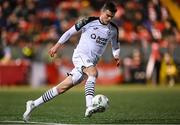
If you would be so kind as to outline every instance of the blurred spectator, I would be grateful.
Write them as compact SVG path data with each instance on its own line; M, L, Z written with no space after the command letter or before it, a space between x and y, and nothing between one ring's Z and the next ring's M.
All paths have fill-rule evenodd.
M151 22L153 22L157 20L157 15L154 5L152 1L149 1L148 6L148 17Z
M135 32L133 25L130 21L126 21L126 23L125 21L123 27L119 28L119 38L121 42L130 43L134 43L137 38L137 34Z
M147 62L148 58L150 54L150 47L149 47L151 43L151 39L152 40L150 32L145 28L146 27L142 25L138 25L136 30L137 30L138 39L140 42L140 46L142 50L142 53L143 57L142 57L144 60L144 62Z
M151 82L155 85L157 85L159 82L160 68L161 62L160 47L158 43L156 42L158 41L154 41L152 44L151 49L151 54L148 61L146 71L146 76L147 82Z
M171 23L167 20L164 22L164 29L162 30L162 34L164 38L167 37L176 35L175 34L174 29Z
M11 58L11 49L8 47L4 45L3 44L2 40L0 43L0 64L8 64L6 63L10 62Z
M176 83L175 82L177 75L177 70L176 66L172 57L169 53L165 53L163 58L162 61L160 75L160 82L162 85L167 84L170 86L172 86Z
M124 78L125 82L138 83L145 83L145 70L144 66L146 65L143 64L142 57L140 50L136 49L135 48L132 52L132 53L131 57L127 57L125 58L123 63L124 69L124 76L125 74Z

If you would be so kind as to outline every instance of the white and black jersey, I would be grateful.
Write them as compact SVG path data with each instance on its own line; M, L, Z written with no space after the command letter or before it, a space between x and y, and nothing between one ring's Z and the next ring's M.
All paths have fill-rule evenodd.
M76 32L81 31L81 36L78 44L73 54L80 53L87 55L92 61L97 61L102 54L103 54L108 43L111 43L114 57L117 56L115 57L119 56L119 51L118 34L118 30L117 26L113 23L112 22L107 25L102 24L100 21L99 17L88 17L90 18L85 18L79 21L64 34L63 35L58 42L63 43L68 40L70 36Z

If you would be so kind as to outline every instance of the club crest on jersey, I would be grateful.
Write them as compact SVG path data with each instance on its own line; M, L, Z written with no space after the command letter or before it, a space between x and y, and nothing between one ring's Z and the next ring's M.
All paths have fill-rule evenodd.
M99 28L97 27L92 28L95 30L96 30Z

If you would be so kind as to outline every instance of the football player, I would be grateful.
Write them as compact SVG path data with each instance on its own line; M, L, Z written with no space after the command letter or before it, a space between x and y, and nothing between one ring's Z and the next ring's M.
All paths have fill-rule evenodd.
M108 43L111 43L112 49L112 53L118 66L120 62L119 56L120 50L120 46L118 40L118 28L115 24L111 22L117 10L116 6L112 1L105 3L103 7L102 8L101 13L99 17L92 17L84 18L80 20L62 35L58 41L49 51L50 56L52 57L56 54L58 49L66 42L67 42L70 37L78 32L81 32L81 36L78 44L74 51L72 59L74 66L72 70L65 79L65 80L61 82L56 86L55 86L46 92L41 96L35 100L31 100L26 102L26 110L24 114L23 115L23 119L26 123L28 121L32 110L45 103L51 100L58 95L59 95L65 92L69 89L82 82L82 79L83 81L86 76L87 78L85 85L85 92L86 106L85 117L91 117L92 114L98 112L98 107L93 107L92 102L94 95L95 86L98 73L96 66L97 63L99 59L102 55Z

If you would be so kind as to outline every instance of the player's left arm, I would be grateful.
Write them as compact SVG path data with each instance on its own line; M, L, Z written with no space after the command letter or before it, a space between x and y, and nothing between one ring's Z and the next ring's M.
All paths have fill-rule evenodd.
M114 58L116 62L116 65L119 66L120 64L120 46L119 48L120 44L116 42L112 42L112 53Z
M116 61L116 65L119 66L120 64L120 44L118 40L118 31L116 28L116 32L115 30L114 34L112 34L111 43L112 49L112 53L115 60Z

